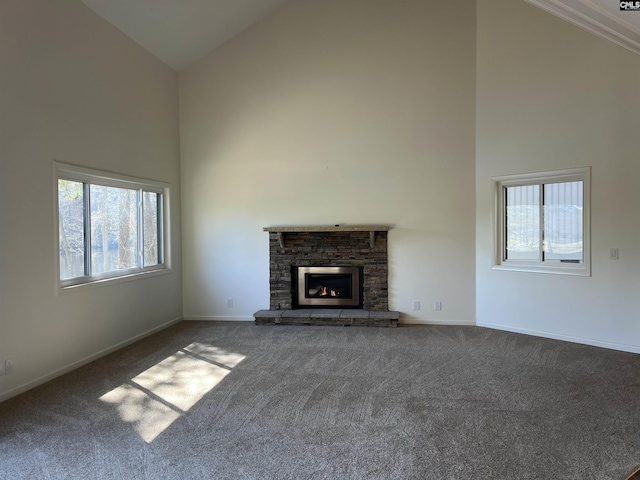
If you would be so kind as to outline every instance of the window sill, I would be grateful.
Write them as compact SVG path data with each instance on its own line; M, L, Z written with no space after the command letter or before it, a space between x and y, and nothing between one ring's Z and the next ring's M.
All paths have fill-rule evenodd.
M492 266L494 270L512 271L517 272L533 273L558 275L581 276L590 277L591 275L590 269L587 265L583 264L572 266L565 265L561 266L536 265L520 264L499 264Z
M62 286L58 283L56 286L56 296L79 292L105 286L138 280L145 278L153 277L172 273L172 268L158 268L158 269L142 271L128 274L120 276L101 279L92 280L82 283L66 286Z

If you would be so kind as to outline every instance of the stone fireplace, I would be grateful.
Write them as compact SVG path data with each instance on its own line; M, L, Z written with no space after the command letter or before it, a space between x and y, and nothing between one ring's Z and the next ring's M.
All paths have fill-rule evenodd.
M264 227L269 234L270 278L270 308L253 314L257 323L299 324L364 325L397 326L399 312L388 312L388 281L387 226L335 226L331 227Z

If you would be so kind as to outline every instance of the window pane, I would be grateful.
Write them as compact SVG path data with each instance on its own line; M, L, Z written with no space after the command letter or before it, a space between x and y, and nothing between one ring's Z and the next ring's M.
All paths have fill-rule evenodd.
M545 260L564 260L583 261L583 181L549 184L544 185L544 244Z
M158 252L158 238L159 234L158 225L158 207L160 194L152 192L143 192L143 243L144 253L143 258L144 262L144 266L151 266L160 264Z
M83 194L83 183L61 179L58 179L59 234L60 276L61 280L79 277L85 275L84 261L85 249L84 245L85 237L84 233Z
M539 260L541 256L540 247L540 188L536 185L505 187L506 209L506 247L505 258L511 260Z
M138 267L137 254L137 194L136 190L95 185L90 185L91 211L91 256L92 274L99 274Z

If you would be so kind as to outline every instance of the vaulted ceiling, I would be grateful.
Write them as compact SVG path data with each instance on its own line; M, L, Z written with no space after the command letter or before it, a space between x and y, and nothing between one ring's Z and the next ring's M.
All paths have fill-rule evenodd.
M176 71L181 71L213 50L284 5L289 0L81 0L84 4Z
M176 71L181 71L255 23L282 7L288 0L81 0L87 6ZM621 11L619 0L523 0L640 55L640 11Z

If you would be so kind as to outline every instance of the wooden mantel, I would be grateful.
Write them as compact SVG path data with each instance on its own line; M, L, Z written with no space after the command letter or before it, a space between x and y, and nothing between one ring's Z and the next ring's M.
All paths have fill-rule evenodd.
M374 248L375 242L375 232L385 231L389 231L392 227L383 225L367 226L354 226L350 225L346 226L338 225L333 226L289 226L263 227L263 231L277 233L280 246L283 250L285 247L283 234L286 233L322 232L370 232L370 244L371 248Z

